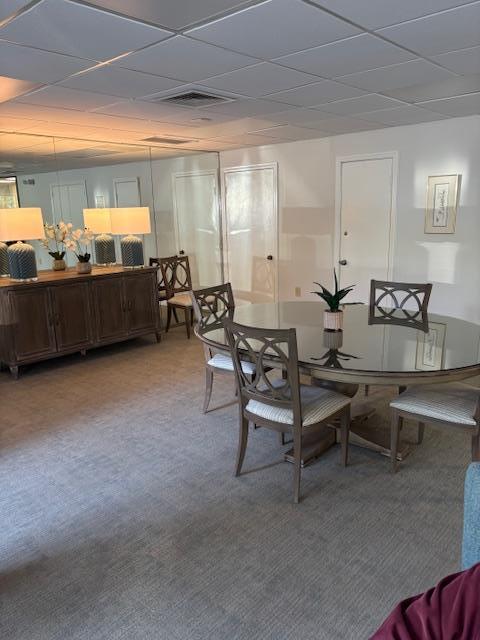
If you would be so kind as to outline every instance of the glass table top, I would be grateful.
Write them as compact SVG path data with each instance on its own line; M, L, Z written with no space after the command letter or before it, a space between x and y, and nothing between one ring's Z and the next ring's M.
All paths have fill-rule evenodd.
M299 362L313 368L347 370L362 372L406 374L446 371L480 366L480 325L453 317L428 314L428 332L413 325L397 325L390 322L369 324L369 305L345 305L344 310L344 330L340 332L328 332L323 329L323 312L326 307L322 303L306 301L252 304L236 307L231 316L235 322L255 327L274 329L296 328ZM212 344L221 346L226 344L223 326L211 316L207 316L201 326L197 327L197 334ZM471 375L476 375L478 371L473 371Z

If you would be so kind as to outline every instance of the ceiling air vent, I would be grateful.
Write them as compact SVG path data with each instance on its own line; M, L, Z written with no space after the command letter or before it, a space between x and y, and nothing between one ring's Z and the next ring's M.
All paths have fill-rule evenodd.
M161 144L169 144L178 145L178 144L194 142L193 140L183 139L179 139L164 137L153 136L141 140L147 142Z
M172 104L189 107L200 107L209 106L226 102L230 102L232 99L227 97L204 93L196 91L192 91L190 92L163 97L153 98L148 101L152 102Z

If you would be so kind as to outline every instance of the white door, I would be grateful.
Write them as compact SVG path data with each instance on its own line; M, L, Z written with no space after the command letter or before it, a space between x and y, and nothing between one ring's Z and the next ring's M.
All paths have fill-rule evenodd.
M63 184L52 184L50 188L51 194L53 218L54 225L62 220L67 223L72 223L74 229L84 229L83 209L88 207L87 198L86 185L84 181L79 183ZM71 251L67 251L65 258L69 266L73 266L77 261L75 256Z
M242 302L268 302L275 301L277 297L277 258L278 254L277 213L277 164L272 164L228 168L224 172L226 260L228 267L228 278L232 285L236 300Z
M139 177L134 178L119 178L114 179L114 184L115 206L118 207L136 207L140 206L141 197L140 196L140 190Z
M341 286L356 285L346 301L369 302L370 279L388 280L392 277L396 160L395 153L388 156L342 159L337 160L337 210L336 239L338 261L335 266L339 273Z
M192 278L192 284L194 288L213 286L223 282L221 247L220 220L218 190L218 179L216 171L173 174L173 184L174 208L176 227L176 235L177 253L181 255L188 255Z

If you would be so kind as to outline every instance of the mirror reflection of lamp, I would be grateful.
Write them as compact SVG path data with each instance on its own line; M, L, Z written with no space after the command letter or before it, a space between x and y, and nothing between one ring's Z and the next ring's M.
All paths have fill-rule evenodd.
M95 253L95 261L97 265L104 266L116 263L116 256L114 239L111 234L112 230L110 209L106 208L100 208L88 209L83 209L84 225L89 230L96 236L94 241Z
M35 207L23 207L21 208L14 208L0 209L0 240L3 244L7 242L15 242L7 247L8 271L12 279L20 281L33 281L38 279L35 251L33 247L23 240L37 240L45 237L44 226L41 208ZM0 260L4 267L4 258ZM4 249L0 247L0 253L3 249L4 256Z
M142 239L134 234L148 234L151 232L150 217L150 212L148 207L127 207L123 208L110 208L112 233L116 235L124 235L121 241L122 262L124 267L129 268L138 268L144 266L144 255Z

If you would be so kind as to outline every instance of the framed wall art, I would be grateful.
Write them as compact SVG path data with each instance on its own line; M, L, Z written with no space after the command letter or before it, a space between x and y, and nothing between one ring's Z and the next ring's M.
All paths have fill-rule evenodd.
M446 325L441 323L429 322L429 329L427 333L419 331L417 339L416 360L415 368L422 371L435 370L440 370L444 365L445 340L446 332Z
M427 198L425 217L425 233L453 234L455 231L460 177L457 173L452 175L432 176L428 177Z

